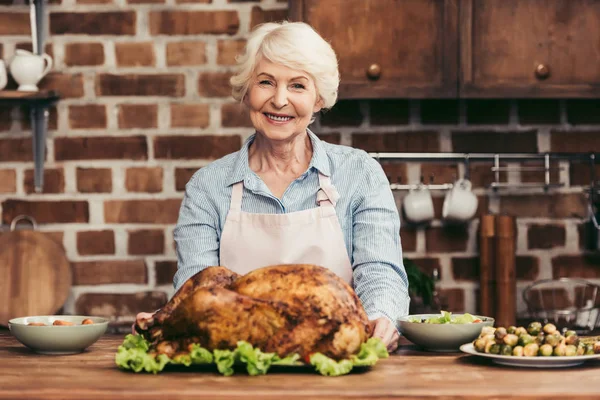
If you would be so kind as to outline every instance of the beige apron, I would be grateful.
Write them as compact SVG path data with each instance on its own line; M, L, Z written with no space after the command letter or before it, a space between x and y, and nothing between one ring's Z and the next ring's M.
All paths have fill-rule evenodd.
M222 232L220 246L220 264L239 274L244 274L264 266L283 264L313 264L328 268L348 283L352 285L352 269L345 245L342 230L334 208L339 196L329 177L319 173L320 188L316 199L318 206L312 209L284 214L254 214L241 211L243 181L233 185L230 209Z

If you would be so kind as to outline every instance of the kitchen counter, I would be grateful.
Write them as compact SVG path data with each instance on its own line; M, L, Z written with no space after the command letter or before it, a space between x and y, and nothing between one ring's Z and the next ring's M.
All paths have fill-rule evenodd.
M254 377L240 374L227 378L209 370L199 371L180 370L164 372L157 375L123 372L115 366L114 355L124 336L106 335L82 354L59 356L37 355L16 341L7 330L0 330L0 399L14 398L29 399L179 399L197 397L212 399L326 399L331 400L348 398L359 399L421 398L429 397L458 398L518 398L525 399L542 398L549 399L600 398L600 362L592 361L578 367L553 370L522 369L498 366L484 359L459 353L444 354L423 352L404 341L399 351L366 372L337 377L325 377L309 372L283 372Z

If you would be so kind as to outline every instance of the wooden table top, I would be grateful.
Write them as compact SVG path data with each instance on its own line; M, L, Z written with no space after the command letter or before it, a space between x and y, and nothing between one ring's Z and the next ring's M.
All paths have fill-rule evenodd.
M41 399L158 399L165 400L199 397L210 399L329 399L376 399L441 397L445 399L460 398L500 398L543 399L600 398L600 361L591 361L574 368L537 370L505 367L492 364L490 360L458 353L444 354L418 351L413 345L403 344L399 351L366 372L337 377L326 377L310 372L282 372L253 377L240 374L226 378L212 371L168 371L157 375L125 372L118 369L114 361L115 353L124 336L106 335L82 354L63 356L39 355L24 347L5 330L0 330L0 398Z

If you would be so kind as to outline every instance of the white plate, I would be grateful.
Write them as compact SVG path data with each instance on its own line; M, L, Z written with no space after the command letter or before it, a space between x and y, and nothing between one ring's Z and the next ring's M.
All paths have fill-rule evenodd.
M498 355L478 352L474 348L473 343L468 343L461 346L460 350L468 354L492 359L495 363L509 366L535 368L553 368L570 367L580 365L589 360L600 359L600 354L577 356L561 356L539 357L525 357Z

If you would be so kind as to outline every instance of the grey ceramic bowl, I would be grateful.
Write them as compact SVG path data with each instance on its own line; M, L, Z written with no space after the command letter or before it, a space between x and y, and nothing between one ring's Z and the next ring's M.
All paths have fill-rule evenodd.
M94 343L103 335L108 326L108 320L100 317L80 316L55 315L51 316L31 316L11 319L8 327L17 340L37 353L48 354L73 354L81 352ZM57 320L67 321L76 324L72 326L56 326L52 324ZM82 321L88 318L92 320L94 324L82 325ZM36 326L28 325L31 323L44 323L46 326Z
M493 318L475 315L475 317L480 319L484 322L465 324L430 324L410 322L413 319L425 319L433 317L439 317L441 314L420 314L401 317L398 321L401 333L410 341L426 350L440 352L458 352L461 345L472 341L478 337L481 331L484 326L493 326L494 322ZM463 314L452 314L453 317L459 316Z

